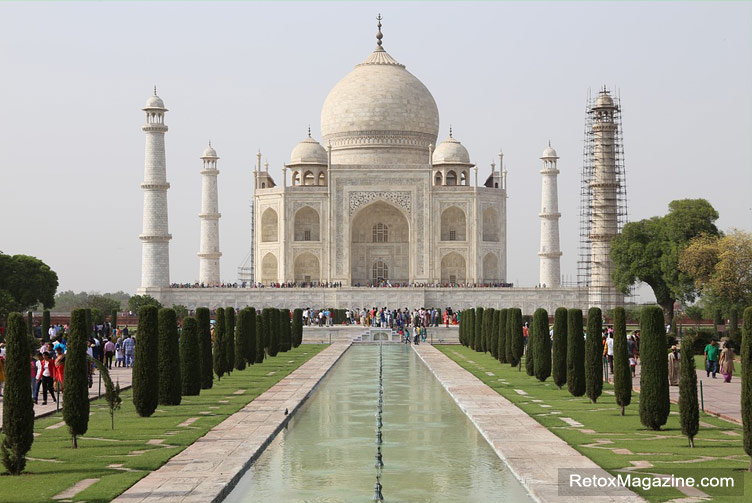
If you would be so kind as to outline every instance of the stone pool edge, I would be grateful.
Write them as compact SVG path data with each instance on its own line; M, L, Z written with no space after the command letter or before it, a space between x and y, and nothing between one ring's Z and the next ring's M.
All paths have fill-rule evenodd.
M608 472L555 435L530 416L433 346L425 344L411 346L416 353L486 440L499 457L522 484L533 499L540 503L582 502L582 496L559 496L558 491L558 468L600 470L603 476L609 476ZM628 495L599 497L598 502L638 503L646 500L630 491Z
M163 466L141 479L115 499L114 503L135 503L161 501L208 503L218 503L223 501L250 467L303 404L350 346L350 342L337 342L323 350L237 412L213 428L202 437L172 458Z

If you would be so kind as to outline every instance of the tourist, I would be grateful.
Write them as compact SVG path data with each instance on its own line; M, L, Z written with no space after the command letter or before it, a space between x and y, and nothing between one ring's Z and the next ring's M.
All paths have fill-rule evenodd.
M614 345L613 332L609 332L608 337L606 341L606 347L607 359L610 373L613 374L614 372Z
M712 372L712 378L715 379L718 368L718 360L720 351L718 345L717 347L716 342L713 338L704 350L706 371L707 377L711 377L710 376Z
M0 356L0 397L2 396L3 390L3 386L5 379L5 358L4 351ZM4 350L4 343L0 343L0 347L1 345L3 350Z
M135 341L130 335L125 332L125 339L123 342L123 347L125 359L124 362L126 368L132 366L134 357L135 349Z
M724 376L724 382L730 384L734 369L734 359L735 355L733 350L728 341L724 343L724 348L721 352L719 361L721 374Z
M53 377L55 373L53 361L49 352L45 352L43 356L43 360L40 361L37 370L36 380L38 384L37 387L37 398L34 403L38 404L38 392L39 384L41 384L43 396L42 406L47 404L47 395L49 394L53 402L56 402L53 387Z
M116 367L124 367L124 350L121 338L118 338L115 344L116 363L115 364Z
M105 359L104 363L108 369L112 369L113 358L115 353L115 345L110 338L108 339L104 346L104 353Z
M31 355L30 370L31 386L32 396L32 400L36 403L38 395L39 383L37 383L36 377L38 368L37 365L41 365L41 360L43 360L43 352L37 352L36 355Z
M54 362L54 379L58 384L60 392L63 390L64 375L65 365L65 355L62 346L58 346L55 351L56 351L56 356Z
M676 345L673 345L669 353L668 358L669 382L670 386L678 386L679 382L680 366L680 354Z

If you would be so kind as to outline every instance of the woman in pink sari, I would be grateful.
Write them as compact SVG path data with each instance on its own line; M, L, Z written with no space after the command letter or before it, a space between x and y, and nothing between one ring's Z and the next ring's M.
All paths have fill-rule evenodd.
M721 352L719 361L720 371L724 378L724 382L728 383L731 382L732 375L734 370L734 359L735 355L733 350L730 346L728 342L724 342L724 348Z

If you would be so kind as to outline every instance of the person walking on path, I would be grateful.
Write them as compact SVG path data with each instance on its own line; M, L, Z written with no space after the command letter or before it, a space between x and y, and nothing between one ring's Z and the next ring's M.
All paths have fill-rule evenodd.
M43 360L39 361L40 365L37 366L36 382L42 386L43 401L42 405L47 405L47 398L48 392L54 403L56 401L53 388L54 363L49 352L45 352L43 356ZM38 387L37 389L37 399L34 404L38 403Z
M719 363L720 365L720 371L724 378L724 383L730 383L734 369L734 359L735 355L733 350L727 341L724 345L724 349L721 351Z
M614 345L613 332L609 332L608 337L606 341L606 354L610 372L613 376L614 370Z
M125 367L132 367L135 349L135 341L130 335L126 335L126 337L123 343L123 349L125 357Z
M680 354L678 350L676 345L673 345L669 353L668 358L669 380L670 386L679 386L680 370Z
M715 379L718 368L718 362L720 350L714 339L704 348L706 371L707 377L711 377L710 376L712 372L712 378Z
M59 383L59 391L62 392L63 390L64 375L65 365L65 355L63 351L63 346L57 346L56 351L56 356L54 362L54 380Z
M115 352L115 345L110 338L104 345L104 352L105 360L104 362L108 369L112 370L113 359Z

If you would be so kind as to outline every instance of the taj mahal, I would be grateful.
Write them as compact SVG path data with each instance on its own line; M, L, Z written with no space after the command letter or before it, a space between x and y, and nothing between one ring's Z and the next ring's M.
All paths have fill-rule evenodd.
M614 172L619 159L614 114L619 108L605 88L593 102L593 159L588 182L588 217L593 223L587 237L589 244L588 281L580 286L561 285L557 180L559 156L549 143L541 155L541 198L540 283L528 289L507 283L507 176L501 152L488 171L480 172L467 150L449 128L447 137L439 142L439 108L427 87L384 49L380 18L375 49L329 91L321 111L321 142L309 135L295 145L279 180L274 180L258 152L252 174L254 195L253 212L252 281L232 287L220 286L219 210L217 184L219 156L210 143L201 156L202 197L199 260L199 288L178 288L170 282L165 141L165 104L155 91L145 106L146 159L143 189L142 276L139 293L151 295L166 305L260 307L330 306L340 308L359 308L364 306L521 307L526 313L542 306L550 311L559 306L585 308L594 305L607 309L624 301L610 281L609 240L619 231L616 204L619 182Z

